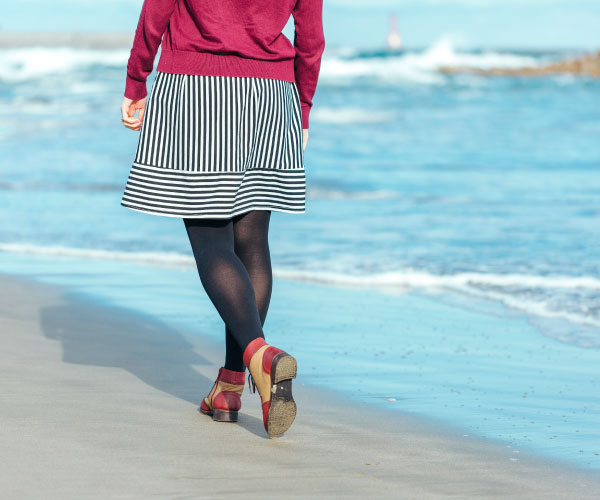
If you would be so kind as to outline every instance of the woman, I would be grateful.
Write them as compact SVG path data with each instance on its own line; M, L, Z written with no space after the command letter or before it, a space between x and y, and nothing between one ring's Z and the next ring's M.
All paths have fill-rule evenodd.
M265 428L270 436L282 434L290 427L297 413L290 386L298 368L294 356L265 342L263 327L271 295L272 280L268 232L271 211L305 213L305 188L304 151L308 138L309 117L325 44L322 26L322 0L144 0L128 64L122 112L123 125L132 130L141 130L138 146L121 202L123 206L146 213L183 218L203 286L225 324L226 358L209 393L203 400L199 410L218 421L237 422L247 366L253 392L259 391ZM145 84L160 44L161 54L149 98ZM293 44L281 33L291 15L294 19L295 31Z

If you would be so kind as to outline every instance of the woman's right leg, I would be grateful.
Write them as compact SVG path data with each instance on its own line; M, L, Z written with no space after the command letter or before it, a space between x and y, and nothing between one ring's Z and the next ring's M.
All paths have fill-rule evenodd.
M220 219L203 219L183 218L202 284L242 353L251 341L259 337L264 338L261 319L257 306L253 285L245 266L235 252L233 221Z
M265 321L270 301L272 289L272 271L268 238L269 226L271 211L263 210L253 210L233 218L234 244L234 251L246 268L253 287L260 318L263 326ZM243 351L237 343L229 327L226 326L226 345L225 368L236 371L245 371L245 366L243 360Z

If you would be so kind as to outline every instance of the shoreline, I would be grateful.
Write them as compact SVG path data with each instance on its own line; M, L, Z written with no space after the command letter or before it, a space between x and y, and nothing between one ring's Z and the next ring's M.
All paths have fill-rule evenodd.
M0 274L0 351L4 356L2 436L5 449L1 486L4 492L33 498L42 490L44 498L81 498L83 494L106 498L131 493L169 498L177 494L209 499L221 493L233 496L264 497L264 476L270 476L270 486L296 498L310 491L358 499L374 493L381 497L432 498L458 494L463 498L518 495L522 498L557 498L568 494L588 499L600 485L599 475L522 452L517 457L504 446L474 438L465 439L425 418L417 418L350 399L327 390L303 384L301 374L293 388L300 412L294 425L282 438L269 439L263 431L257 396L245 390L239 424L218 424L198 413L196 407L211 385L222 355L218 343L134 311L111 305L92 303L79 292L9 274ZM227 482L210 480L222 476L226 470ZM203 495L210 483L210 494Z
M430 427L451 429L455 435L482 438L518 453L526 451L549 460L597 473L600 464L598 442L592 438L596 423L586 406L595 389L592 375L597 365L596 350L579 347L542 335L526 316L496 305L473 302L443 294L424 295L415 291L393 294L366 289L348 289L276 279L266 332L270 341L290 349L303 367L303 381L315 387L327 389L347 397L350 405L362 404L432 422ZM0 271L60 287L89 302L147 315L213 344L218 352L222 351L222 322L191 269L168 269L142 264L90 260L81 258L15 254L7 252ZM162 299L157 301L156 290L161 290Z

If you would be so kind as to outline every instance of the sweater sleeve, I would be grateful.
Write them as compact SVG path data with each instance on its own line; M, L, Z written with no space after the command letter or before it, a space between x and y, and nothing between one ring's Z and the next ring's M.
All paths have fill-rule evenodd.
M126 86L124 96L133 100L143 99L147 94L146 83L148 75L152 72L157 51L176 4L178 0L144 0L127 66Z
M295 54L294 65L295 77L301 105L303 129L307 129L309 125L309 115L312 105L312 99L316 90L322 55L325 45L322 21L322 12L323 0L297 0L292 13L295 27L294 40Z

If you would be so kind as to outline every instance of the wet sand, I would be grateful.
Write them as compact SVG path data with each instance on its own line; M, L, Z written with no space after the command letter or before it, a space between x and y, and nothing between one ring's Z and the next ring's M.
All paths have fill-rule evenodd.
M302 384L302 367L294 390L299 409L297 421L285 435L270 440L263 430L258 395L244 392L242 414L237 424L216 423L196 410L220 365L222 346L142 314L87 300L69 290L8 275L0 275L0 348L1 364L0 444L2 448L0 487L4 498L216 498L222 495L231 498L364 498L369 497L386 498L596 498L600 485L597 475L521 453L515 462L511 450L496 444L462 436L426 420L381 410Z

